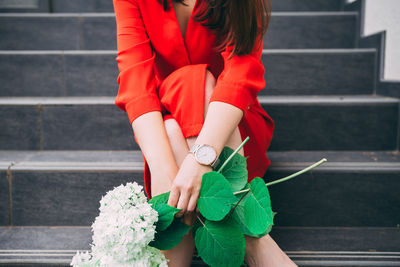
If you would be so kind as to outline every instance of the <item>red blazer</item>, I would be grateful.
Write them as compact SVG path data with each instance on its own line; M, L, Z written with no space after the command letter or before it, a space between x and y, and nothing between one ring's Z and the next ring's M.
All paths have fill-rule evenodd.
M168 1L169 9L165 12L159 0L113 0L117 29L117 60L119 72L117 80L119 87L115 102L118 107L127 113L130 123L143 113L162 110L158 95L158 88L162 81L172 72L179 68L189 64L207 64L209 69L217 80L210 102L219 101L231 104L241 109L244 115L238 126L243 139L249 136L249 140L244 147L245 156L250 156L247 160L249 173L249 181L256 176L263 176L270 163L266 153L273 135L274 122L261 106L257 98L257 93L266 87L264 76L265 70L261 60L262 46L258 51L256 45L250 55L235 56L228 60L232 47L228 46L223 52L219 53L212 49L216 37L207 29L192 19L194 13L201 7L202 1L197 0L187 26L185 38L183 39L171 0ZM145 172L145 178L146 192L150 192Z

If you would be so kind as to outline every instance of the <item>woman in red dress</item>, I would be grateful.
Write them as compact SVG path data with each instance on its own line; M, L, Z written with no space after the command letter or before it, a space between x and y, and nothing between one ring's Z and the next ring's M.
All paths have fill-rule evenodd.
M190 224L193 220L203 174L212 170L210 163L198 162L189 149L196 145L203 145L203 155L206 162L220 153L225 145L235 149L249 135L249 140L238 153L247 157L248 180L263 176L270 163L266 153L273 135L274 122L261 106L256 94L265 87L264 68L261 60L262 48L262 37L266 30L270 13L268 0L166 0L113 0L117 29L117 64L120 72L117 79L119 90L114 102L120 109L126 112L133 129L135 139L141 149L145 165L144 172L145 190L149 198L171 190L168 204L180 209L186 223ZM291 266L295 265L269 236L259 238L246 237L246 262L251 266ZM190 231L178 246L163 252L169 260L169 266L189 266L193 255L194 243ZM215 26L205 26L206 19Z

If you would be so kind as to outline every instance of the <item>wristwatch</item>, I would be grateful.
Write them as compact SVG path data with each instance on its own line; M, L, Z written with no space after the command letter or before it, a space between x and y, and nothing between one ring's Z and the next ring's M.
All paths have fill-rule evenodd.
M189 153L193 153L197 162L203 165L207 165L212 167L214 169L217 165L219 161L217 154L215 150L212 146L205 144L194 144L190 150L189 149Z

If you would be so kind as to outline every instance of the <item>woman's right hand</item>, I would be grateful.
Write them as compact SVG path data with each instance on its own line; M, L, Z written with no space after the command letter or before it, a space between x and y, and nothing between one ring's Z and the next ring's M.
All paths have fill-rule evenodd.
M151 193L152 197L159 195L166 192L171 191L172 183L173 185L173 180L176 176L178 172L178 170L174 171L172 171L168 173L164 171L165 172L161 171L157 172L158 171L153 171L151 177ZM189 225L193 225L194 221L196 218L196 211L194 212L188 212L184 213L182 220L185 224ZM175 217L182 217L182 213L178 213ZM163 168L158 168L159 170Z

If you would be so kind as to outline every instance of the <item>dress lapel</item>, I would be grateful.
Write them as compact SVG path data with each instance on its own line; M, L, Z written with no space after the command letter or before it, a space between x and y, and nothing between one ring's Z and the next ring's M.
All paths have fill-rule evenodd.
M191 28L192 24L192 19L193 15L195 12L198 5L199 0L196 0L186 28L186 30L185 37L183 38L176 15L175 11L173 7L172 0L168 0L169 8L169 14L173 22L169 25L172 25L171 33L175 35L175 38L178 49L178 50L182 51L180 53L184 59L184 61L187 63L184 65L188 64L192 64L189 51L187 47L187 43L190 38L190 37L192 30Z

